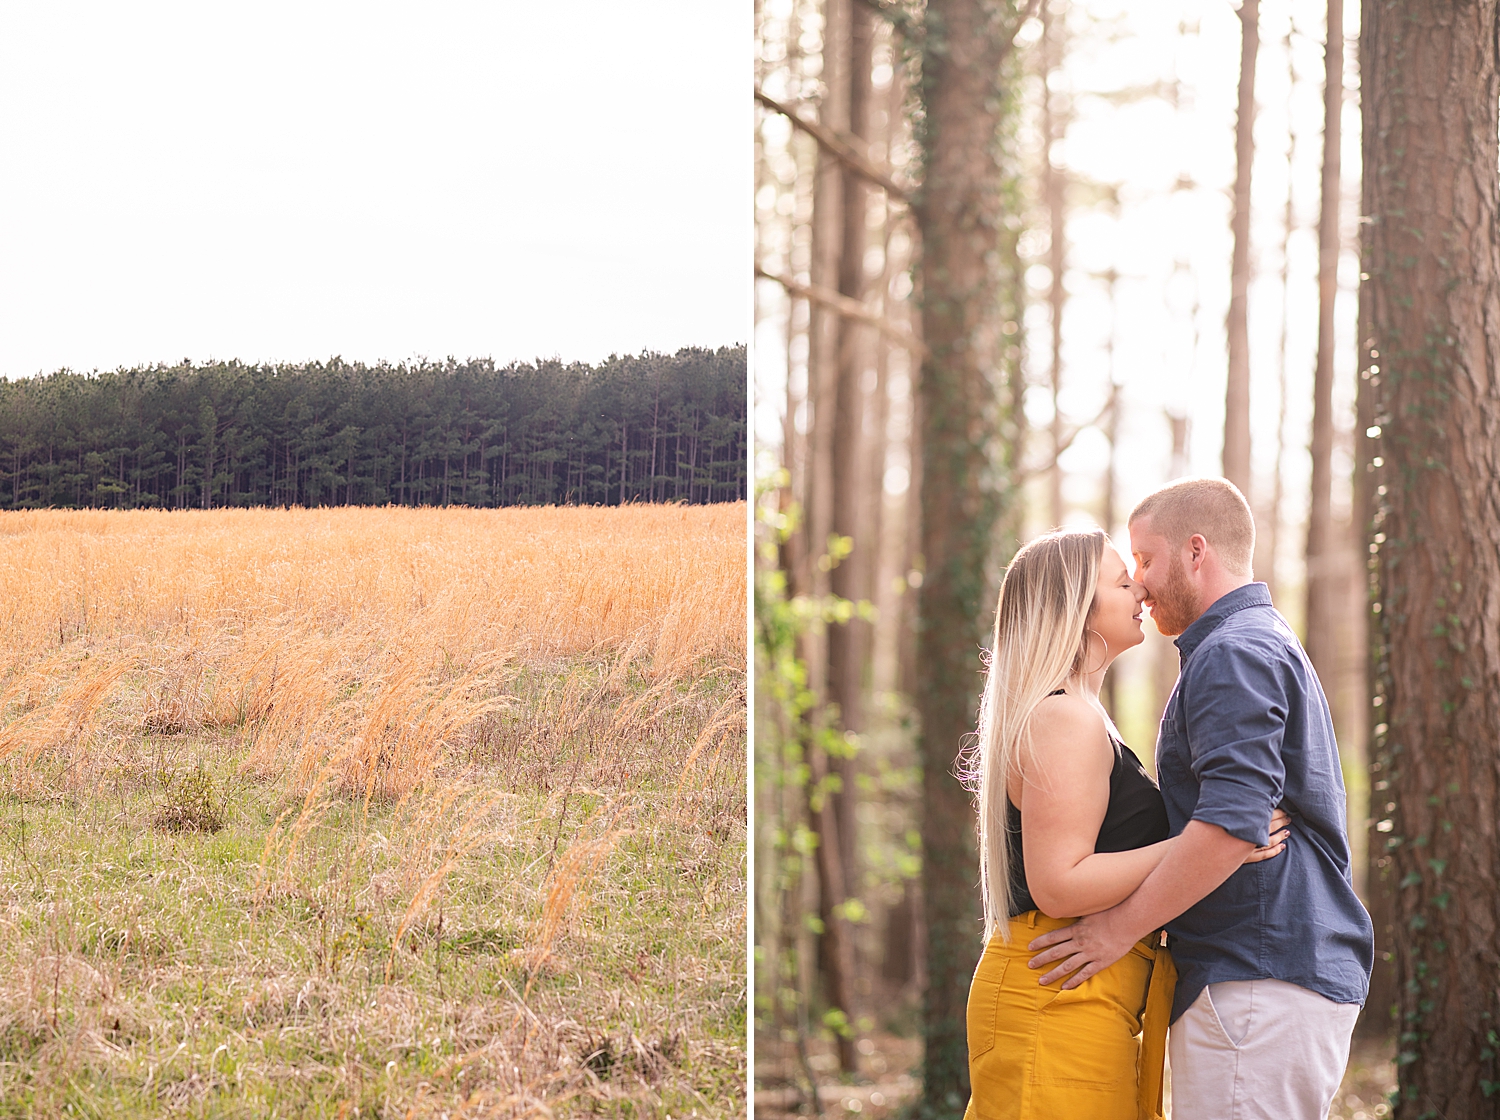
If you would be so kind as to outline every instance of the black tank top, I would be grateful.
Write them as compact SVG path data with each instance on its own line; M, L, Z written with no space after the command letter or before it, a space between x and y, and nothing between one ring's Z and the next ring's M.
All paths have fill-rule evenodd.
M1132 850L1165 840L1169 835L1169 824L1161 792L1130 748L1111 734L1115 758L1111 773L1108 806L1096 840L1094 852L1112 852ZM1020 810L1006 797L1006 824L1011 855L1010 870L1012 900L1011 917L1037 908L1026 883ZM1048 695L1062 694L1066 690L1058 690Z

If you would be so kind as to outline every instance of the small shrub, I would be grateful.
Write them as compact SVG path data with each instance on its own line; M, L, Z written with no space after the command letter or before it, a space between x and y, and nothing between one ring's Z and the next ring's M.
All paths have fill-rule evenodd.
M172 783L168 788L167 803L158 810L154 822L157 827L172 832L197 831L215 833L223 829L225 822L225 800L215 786L212 777L200 761L197 767Z

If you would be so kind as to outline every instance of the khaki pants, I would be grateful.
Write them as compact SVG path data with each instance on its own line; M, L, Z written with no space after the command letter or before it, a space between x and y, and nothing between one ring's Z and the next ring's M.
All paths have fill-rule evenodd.
M1325 1120L1341 1082L1348 1060L1351 1036L1360 1008L1358 1004L1338 1004L1299 986L1273 979L1217 983L1207 986L1169 1030L1172 1120Z

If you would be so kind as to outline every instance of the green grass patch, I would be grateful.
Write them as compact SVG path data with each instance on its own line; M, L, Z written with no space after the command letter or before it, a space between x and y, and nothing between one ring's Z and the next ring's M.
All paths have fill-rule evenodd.
M176 732L102 725L86 764L57 751L37 758L0 804L0 1117L374 1117L571 1115L707 1117L743 1114L745 1087L744 728L722 718L743 700L743 679L724 672L666 686L597 661L521 668L508 687L514 701L455 739L435 780L402 799L370 800L244 767L248 726Z

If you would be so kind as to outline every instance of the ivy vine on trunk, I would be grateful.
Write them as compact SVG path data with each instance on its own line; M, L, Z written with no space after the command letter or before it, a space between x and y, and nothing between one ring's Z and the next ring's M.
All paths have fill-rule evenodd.
M1007 461L1016 445L1014 396L1006 378L1005 279L999 266L1006 234L1004 127L1014 99L1005 64L1025 12L1009 0L928 0L917 40L920 53L917 132L923 158L923 179L915 208L922 246L917 275L923 337L928 353L920 371L921 554L925 569L920 593L916 693L921 730L923 878L928 982L924 1000L924 1115L957 1118L969 1098L965 1008L969 980L980 951L973 805L952 772L963 738L974 730L981 680L980 649L986 639L1001 559L1000 535L1014 501Z

